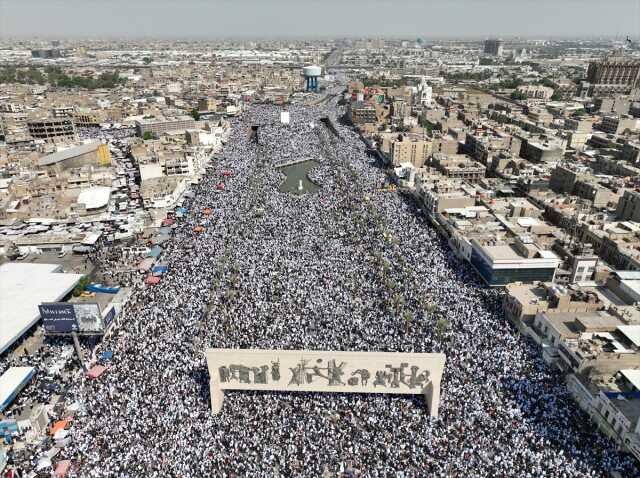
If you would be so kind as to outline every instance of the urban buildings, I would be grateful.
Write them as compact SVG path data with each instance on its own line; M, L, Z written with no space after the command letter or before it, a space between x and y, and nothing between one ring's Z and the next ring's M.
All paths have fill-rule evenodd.
M184 115L176 118L144 118L140 120L136 120L136 130L138 135L142 137L146 133L150 133L156 135L170 131L181 130L195 129L195 120L189 116Z
M27 121L28 134L35 139L41 139L47 142L60 142L76 140L77 138L76 129L72 119L63 117L55 118L36 119Z

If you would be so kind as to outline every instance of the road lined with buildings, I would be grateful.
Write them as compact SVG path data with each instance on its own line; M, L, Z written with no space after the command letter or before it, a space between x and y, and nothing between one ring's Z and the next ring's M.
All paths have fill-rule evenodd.
M66 457L82 456L76 475L112 476L132 470L144 470L149 475L213 476L221 472L249 475L266 472L307 477L347 469L369 474L448 475L452 474L525 476L534 475L600 476L611 470L631 474L636 467L596 431L584 428L560 378L539 360L535 348L516 333L501 318L499 293L480 286L473 271L452 256L426 223L411 200L376 190L386 181L383 171L371 163L357 134L337 124L338 137L320 123L320 116L336 117L332 109L291 107L293 123L287 126L268 120L280 114L275 107L255 107L235 122L224 155L195 189L197 195L186 203L190 213L181 221L164 253L172 268L159 284L138 289L126 307L120 329L98 347L114 352L112 365L99 380L87 384L84 413L76 417L73 445L61 452ZM222 347L290 348L330 350L443 351L448 356L439 419L430 420L422 405L405 398L343 394L330 395L229 392L221 415L211 417L207 398L198 392L208 383L202 345ZM271 165L296 154L321 162L309 175L322 188L314 194L293 195L276 192L283 176ZM259 146L250 141L247 132L252 124L261 124ZM206 318L204 305L213 301L212 313ZM194 330L203 320L207 325L196 335ZM221 193L214 187L223 179L225 186Z

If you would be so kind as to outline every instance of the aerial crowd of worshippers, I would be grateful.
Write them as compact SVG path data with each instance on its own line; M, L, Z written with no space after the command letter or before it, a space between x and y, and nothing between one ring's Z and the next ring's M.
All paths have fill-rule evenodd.
M500 313L501 292L482 286L472 271L448 250L411 197L381 190L388 178L377 159L367 155L366 146L351 129L339 122L341 107L333 100L320 106L290 106L291 124L280 124L280 107L256 105L233 121L233 131L221 158L215 160L184 206L190 211L178 224L162 258L171 268L159 285L138 284L114 330L96 348L115 352L107 373L91 383L79 375L67 383L69 400L79 400L85 406L74 422L72 443L59 454L75 461L70 476L103 477L166 477L353 476L596 477L616 470L626 477L638 473L633 461L594 428L571 399L562 379L542 362L534 345L516 333ZM221 414L211 415L205 351L209 347L349 351L445 352L446 361L438 419L430 417L421 395L227 391ZM321 189L309 194L280 193L278 188L285 179L277 165L302 158L318 162L308 175ZM321 118L329 118L336 131L332 131ZM61 345L52 340L50 351Z

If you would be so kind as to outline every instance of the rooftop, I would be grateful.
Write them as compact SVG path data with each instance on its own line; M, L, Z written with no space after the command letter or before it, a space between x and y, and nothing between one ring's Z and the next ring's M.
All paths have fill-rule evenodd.
M0 265L0 309L2 313L2 320L0 320L0 353L4 352L9 347L40 319L40 315L38 307L42 302L55 302L60 300L72 291L81 278L82 274L69 274L61 272L61 266L53 264L17 263L12 262Z
M88 189L82 190L78 197L77 202L85 205L86 209L98 209L107 206L110 198L111 188L107 187L93 187Z
M47 166L61 162L68 159L95 151L99 148L102 143L96 142L66 149L43 157L38 160L39 166Z

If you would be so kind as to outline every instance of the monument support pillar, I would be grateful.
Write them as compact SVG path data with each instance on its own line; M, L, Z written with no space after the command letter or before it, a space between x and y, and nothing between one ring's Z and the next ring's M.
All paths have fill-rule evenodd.
M440 381L436 382L431 381L423 390L424 400L432 418L437 418L439 413L440 393Z
M224 391L220 388L218 380L212 379L211 378L210 383L211 410L212 415L216 415L220 413L222 409L224 400Z

